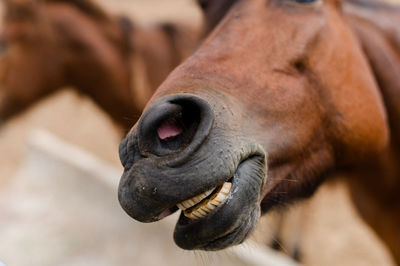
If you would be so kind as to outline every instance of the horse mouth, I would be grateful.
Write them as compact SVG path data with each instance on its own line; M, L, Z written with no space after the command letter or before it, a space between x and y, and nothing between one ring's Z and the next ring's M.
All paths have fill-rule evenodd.
M177 245L184 249L192 249L215 250L223 249L232 245L242 243L254 227L259 217L260 213L259 209L260 203L259 197L265 183L265 168L262 162L264 158L258 156L254 156L245 160L240 163L232 177L218 186L177 204L176 207L182 211L176 225L174 235L174 239Z
M160 220L174 213L180 209L182 214L181 224L188 224L205 217L215 209L219 207L224 203L228 196L231 190L232 186L232 177L228 182L224 182L223 184L212 189L206 191L196 196L175 205L175 206L164 211L158 216L157 220Z
M266 154L260 146L254 143L248 143L244 146L240 145L233 150L226 150L217 157L212 156L200 157L192 156L196 162L195 166L190 160L180 167L155 169L164 166L151 158L144 158L128 165L121 180L119 191L119 198L121 205L130 216L139 221L146 222L155 222L181 209L181 214L176 224L174 232L174 239L176 244L183 249L219 250L233 245L242 243L255 226L260 215L261 194L266 182Z

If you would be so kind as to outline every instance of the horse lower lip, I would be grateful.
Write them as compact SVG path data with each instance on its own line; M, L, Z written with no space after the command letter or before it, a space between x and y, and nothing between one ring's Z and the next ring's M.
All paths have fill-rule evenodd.
M176 244L183 249L191 250L195 249L212 250L218 250L236 244L243 242L244 239L254 227L258 217L260 208L259 201L260 192L265 180L265 167L264 160L265 156L259 156L257 154L252 156L246 156L237 167L233 176L228 182L232 182L232 187L226 200L217 208L204 217L197 219L192 219L187 217L181 213L174 232L174 239Z

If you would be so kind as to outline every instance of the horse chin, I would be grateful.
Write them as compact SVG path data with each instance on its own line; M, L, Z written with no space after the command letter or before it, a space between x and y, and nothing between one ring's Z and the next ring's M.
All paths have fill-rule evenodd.
M233 177L228 181L232 183L231 189L224 202L205 216L199 219L193 220L186 217L182 212L176 225L174 233L174 240L179 247L190 250L196 249L209 250L219 250L233 245L242 243L255 227L260 216L260 193L264 184L265 178L265 169L264 158L256 156L247 159L240 163Z

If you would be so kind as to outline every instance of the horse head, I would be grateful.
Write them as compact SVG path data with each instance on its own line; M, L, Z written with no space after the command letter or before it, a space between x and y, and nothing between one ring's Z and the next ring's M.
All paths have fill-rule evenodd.
M181 208L182 212L175 228L174 237L176 244L185 249L218 250L244 241L254 227L261 213L303 197L309 196L324 179L336 171L368 162L388 146L389 129L385 107L373 73L359 42L344 14L342 0L201 0L206 19L207 37L195 53L176 69L156 91L140 119L120 145L120 157L125 169L119 185L119 201L129 215L142 222L157 221Z

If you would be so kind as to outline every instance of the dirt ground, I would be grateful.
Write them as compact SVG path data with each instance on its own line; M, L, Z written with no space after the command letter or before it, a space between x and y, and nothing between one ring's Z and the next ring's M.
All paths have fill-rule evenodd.
M339 182L323 186L312 200L293 208L283 216L283 239L290 239L286 241L289 250L293 242L302 246L303 255L308 265L392 265L391 261L386 250L373 233L360 219L351 204L345 186ZM32 130L39 128L47 130L67 141L75 144L109 162L122 170L118 157L118 145L122 135L107 116L87 98L77 94L71 89L66 89L42 101L25 113L3 126L0 131L0 189L7 189L7 185L15 175L26 151L26 138ZM200 14L190 0L98 0L105 6L115 12L122 12L134 17L139 22L145 24L160 20L188 21L192 23L200 23ZM270 232L277 226L266 217L258 230L259 234L271 235ZM269 242L266 238L258 237L260 242ZM325 206L339 206L334 208Z

